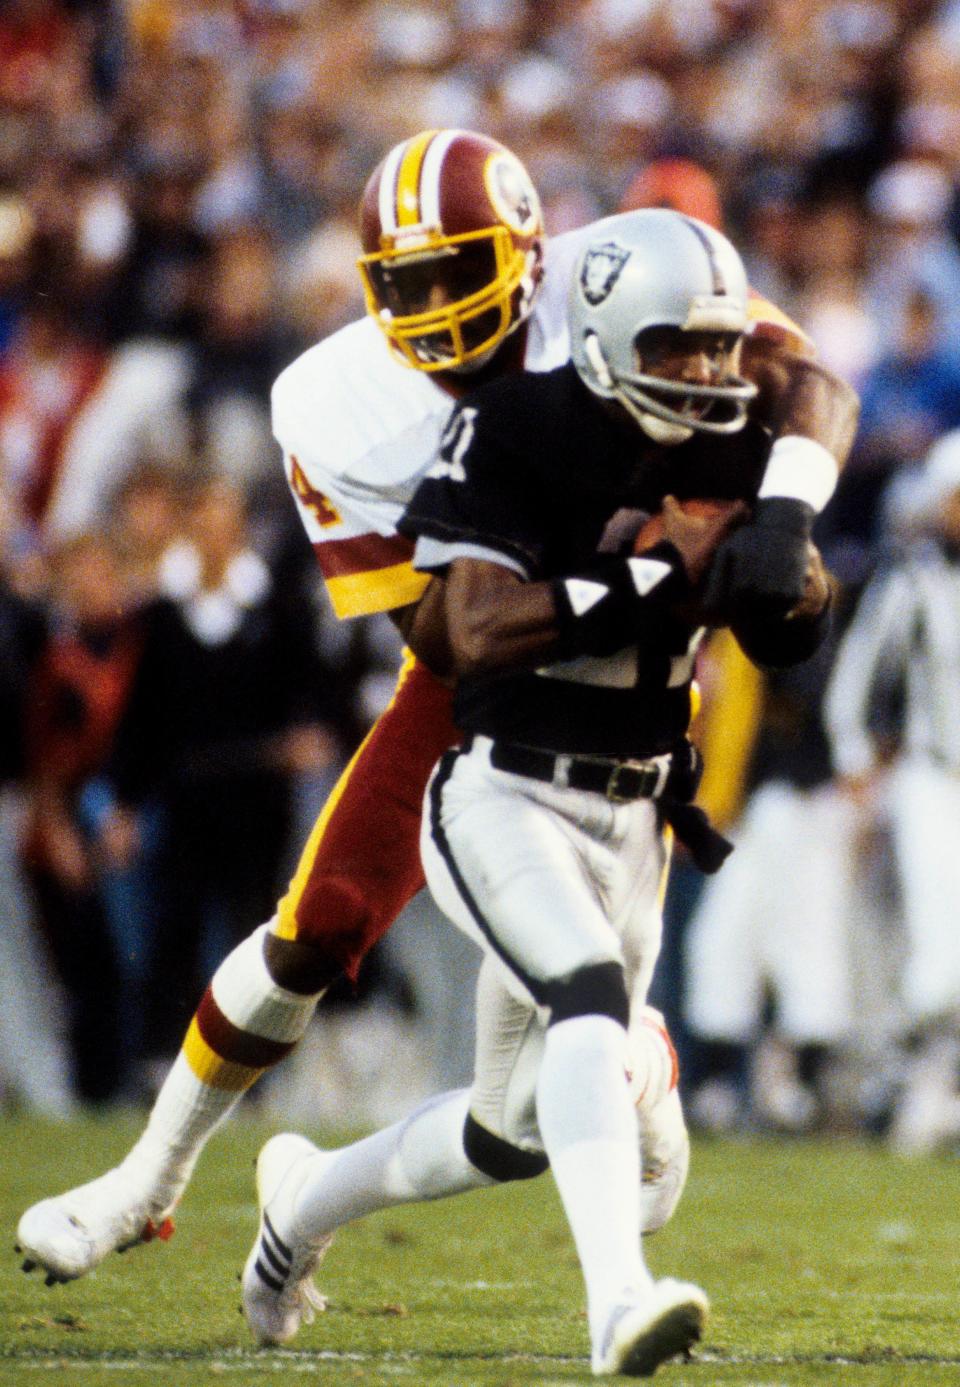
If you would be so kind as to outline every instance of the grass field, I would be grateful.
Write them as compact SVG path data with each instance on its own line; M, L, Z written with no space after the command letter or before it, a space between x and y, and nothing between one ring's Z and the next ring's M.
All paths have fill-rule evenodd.
M413 1387L544 1387L590 1380L580 1275L550 1177L429 1207L391 1211L341 1233L319 1279L332 1304L287 1350L256 1350L239 1315L238 1275L256 1228L251 1162L270 1129L249 1120L235 1120L209 1147L180 1212L175 1239L113 1257L83 1282L47 1289L37 1275L22 1276L13 1246L17 1217L30 1201L99 1172L121 1154L137 1129L133 1121L113 1118L62 1128L10 1118L0 1122L3 1246L0 1280L0 1383L21 1386L57 1381L64 1387L178 1387L182 1384L409 1384ZM697 1144L688 1190L674 1221L646 1245L653 1270L699 1281L713 1299L713 1316L696 1362L662 1367L655 1378L667 1387L781 1387L817 1383L872 1387L960 1384L960 1160L901 1162L878 1150L848 1143L756 1141Z

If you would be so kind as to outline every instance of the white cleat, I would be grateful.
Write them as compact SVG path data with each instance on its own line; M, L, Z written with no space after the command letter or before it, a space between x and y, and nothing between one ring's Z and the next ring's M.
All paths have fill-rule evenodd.
M280 1345L294 1338L303 1323L312 1323L316 1312L326 1310L326 1303L312 1279L335 1235L329 1234L313 1243L300 1244L287 1232L292 1223L293 1206L305 1178L316 1168L313 1158L324 1154L303 1136L282 1133L266 1142L257 1159L256 1183L260 1215L259 1231L242 1273L242 1309L250 1329L260 1345Z
M665 1278L655 1283L647 1295L616 1305L612 1310L592 1358L592 1371L595 1376L620 1374L630 1376L651 1376L660 1364L679 1355L686 1355L702 1335L709 1309L708 1299L700 1288L690 1283Z
M113 1251L121 1252L137 1244L155 1239L167 1241L175 1229L168 1210L158 1210L155 1202L118 1167L90 1182L31 1206L22 1216L18 1225L16 1249L25 1257L21 1267L26 1273L38 1269L46 1272L46 1285L66 1282L83 1276L95 1269Z

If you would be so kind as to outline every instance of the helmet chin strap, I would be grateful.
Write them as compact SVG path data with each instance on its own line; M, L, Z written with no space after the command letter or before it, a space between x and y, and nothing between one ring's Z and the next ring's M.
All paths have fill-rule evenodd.
M696 432L693 428L676 421L659 417L636 402L621 387L615 387L611 396L631 417L651 440L660 445L673 446L687 441Z
M682 443L690 439L694 435L694 430L687 426L676 423L669 422L647 412L638 412L634 415L643 430L655 443L670 446Z

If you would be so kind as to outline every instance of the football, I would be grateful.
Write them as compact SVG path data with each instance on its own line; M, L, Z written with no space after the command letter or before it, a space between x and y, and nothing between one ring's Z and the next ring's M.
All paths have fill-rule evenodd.
M737 500L710 498L692 498L679 502L680 509L688 516L704 518L721 518L732 513L743 504ZM662 512L655 512L642 524L635 537L633 549L635 554L640 554L664 538L664 520Z

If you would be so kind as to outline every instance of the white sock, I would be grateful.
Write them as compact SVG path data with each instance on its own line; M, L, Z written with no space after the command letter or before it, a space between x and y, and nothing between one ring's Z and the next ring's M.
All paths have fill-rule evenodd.
M176 1059L157 1096L145 1130L122 1162L122 1168L140 1185L150 1190L153 1216L169 1214L181 1197L206 1142L237 1104L242 1094L214 1088L198 1080L181 1052Z
M207 1044L194 1017L178 1055L155 1100L146 1129L121 1164L141 1187L149 1189L154 1213L168 1213L181 1196L206 1142L267 1065L243 1065L222 1058ZM210 983L214 1004L226 1022L253 1041L294 1043L301 1038L313 1017L320 995L296 994L278 986L269 975L263 955L264 939L270 927L264 924L234 949L221 964Z
M350 1146L315 1157L313 1170L305 1178L295 1202L294 1217L296 1237L311 1242L336 1228L379 1209L410 1202L434 1200L496 1183L469 1163L463 1148L463 1129L469 1102L469 1091L458 1090L429 1099L404 1120Z
M625 1079L626 1033L620 1024L604 1016L588 1015L559 1022L548 1029L538 1083L537 1108L540 1130L576 1245L586 1285L591 1336L596 1341L611 1306L625 1294L642 1292L652 1284L641 1251L639 1205L640 1165L637 1119Z

